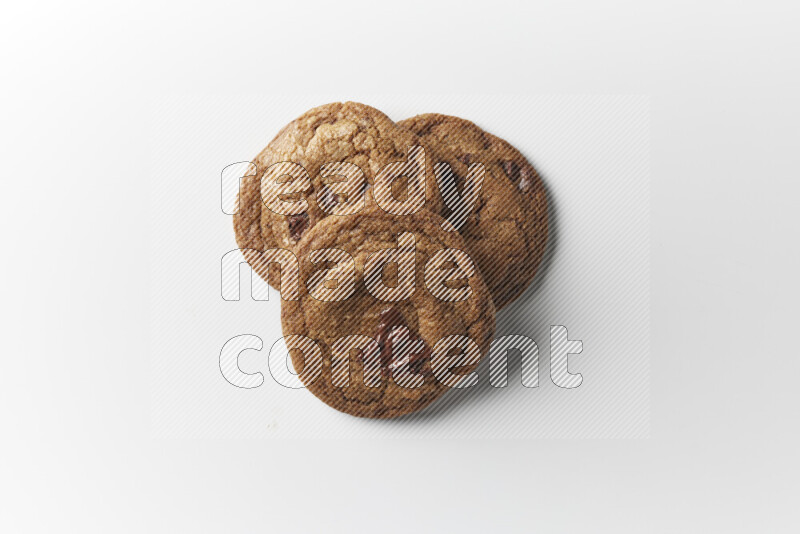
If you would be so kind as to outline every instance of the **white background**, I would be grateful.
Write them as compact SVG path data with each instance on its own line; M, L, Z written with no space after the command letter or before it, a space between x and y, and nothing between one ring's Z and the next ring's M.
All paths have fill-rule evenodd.
M797 375L800 368L791 340L797 321L798 224L796 155L798 142L797 5L787 2L538 2L527 7L494 2L473 6L425 1L378 9L374 3L224 4L214 10L201 4L18 3L5 9L0 25L3 75L2 132L4 165L2 324L3 344L0 531L167 532L417 530L592 532L796 532L798 494ZM642 440L408 441L165 440L151 437L149 306L148 117L154 99L166 93L252 94L286 92L601 94L646 94L651 96L651 438Z

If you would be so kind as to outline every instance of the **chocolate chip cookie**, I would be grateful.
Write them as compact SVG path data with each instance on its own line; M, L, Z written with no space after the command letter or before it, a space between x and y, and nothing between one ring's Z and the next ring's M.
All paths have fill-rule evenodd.
M487 352L494 329L494 305L481 276L469 258L465 242L458 232L444 230L442 217L424 210L411 215L393 215L378 208L367 209L353 215L327 217L306 230L295 248L301 269L300 299L282 302L282 325L295 369L311 392L333 408L352 415L373 418L396 417L422 409L463 380L469 379L481 356ZM316 352L320 360L310 361Z
M521 295L533 279L544 252L548 228L547 205L545 190L539 174L520 152L507 142L483 130L471 122L457 117L435 114L423 114L398 122L398 125L410 130L429 143L444 145L465 165L477 162L485 164L486 172L482 194L474 212L461 231L491 291L495 305L499 310Z
M409 130L399 127L379 110L363 104L347 102L327 104L310 110L283 128L253 162L257 172L243 180L239 201L239 211L234 217L236 239L249 261L260 251L278 247L293 251L303 235L330 214L350 214L376 204L372 189L376 178L391 165L402 165L417 157L424 166L424 191L411 191L408 180L399 179L392 183L391 196L402 201L413 195L420 196L424 209L444 215L446 210L434 176L434 163L444 160L451 164L459 177L465 174L465 166L457 160L449 161ZM411 154L412 148L418 146L424 150ZM281 202L270 203L269 198L279 198ZM285 202L292 202L288 212ZM259 262L250 261L255 267Z

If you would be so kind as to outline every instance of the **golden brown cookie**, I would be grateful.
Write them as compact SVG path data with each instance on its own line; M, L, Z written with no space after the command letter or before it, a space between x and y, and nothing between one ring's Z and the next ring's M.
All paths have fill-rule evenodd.
M501 309L522 294L533 279L544 252L548 229L547 204L545 190L539 174L520 152L504 140L486 132L471 122L457 117L435 114L423 114L399 122L398 125L411 130L427 143L444 145L464 164L483 163L486 169L483 191L476 209L461 231L491 291L496 308Z
M285 339L298 339L298 335L314 340L321 350L322 370L314 376L302 350L291 350L293 364L311 392L332 407L351 415L374 418L394 417L421 410L454 386L439 374L443 362L450 362L456 375L465 376L474 370L481 355L487 352L494 330L494 305L477 268L471 268L465 244L458 232L442 229L442 217L424 210L411 215L393 215L378 209L369 209L354 215L328 217L307 230L295 248L300 262L301 280L299 300L282 302L282 320ZM471 357L470 361L458 360L458 354ZM409 254L411 241L414 255Z
M310 110L284 127L253 162L258 172L243 179L239 200L239 212L233 217L236 238L240 248L260 251L277 247L293 250L302 236L332 212L369 208L375 203L372 192L376 177L391 164L400 165L411 160L410 150L417 145L424 149L424 209L445 215L445 208L434 177L434 163L447 159L435 153L434 149L408 130L399 127L379 110L363 104L348 102L327 104ZM307 173L304 184L296 177L301 190L279 196L284 200L297 201L297 212L289 213L269 202L270 195L289 181L286 172L297 170L299 165ZM401 201L413 193L407 186L409 182L401 177L393 183L392 194ZM459 176L464 176L465 166L456 160L447 161ZM351 202L354 198L363 198L361 205ZM254 253L246 251L245 256L250 262ZM346 184L340 183L346 175Z

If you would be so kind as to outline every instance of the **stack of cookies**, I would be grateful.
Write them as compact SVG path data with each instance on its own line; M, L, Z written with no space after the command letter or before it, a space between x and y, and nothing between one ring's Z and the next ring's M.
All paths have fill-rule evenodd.
M526 159L510 144L461 118L436 114L421 115L395 123L379 110L360 103L333 103L310 110L283 128L253 162L254 174L243 179L234 224L237 243L254 270L272 286L281 289L283 333L295 367L308 390L329 405L351 415L376 418L396 417L423 409L451 388L473 384L478 361L487 353L494 333L495 313L519 297L532 281L544 251L547 235L547 206L542 180Z

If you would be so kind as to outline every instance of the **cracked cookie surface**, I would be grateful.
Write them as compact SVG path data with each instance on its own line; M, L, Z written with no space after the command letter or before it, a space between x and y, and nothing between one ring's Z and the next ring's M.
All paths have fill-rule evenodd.
M284 127L268 145L252 162L257 172L243 179L239 199L239 209L234 218L234 227L239 248L246 249L245 256L249 262L258 251L279 247L294 251L297 244L306 232L328 216L330 209L323 210L319 200L327 200L334 205L339 201L338 195L331 192L331 184L336 178L322 177L321 168L327 164L338 163L363 174L362 184L350 192L363 193L364 207L368 208L373 205L372 188L375 176L389 163L407 161L410 147L421 146L425 149L425 209L444 215L446 211L434 177L434 164L444 159L431 147L410 131L399 127L379 110L363 104L348 102L327 104L308 111ZM289 215L276 214L261 202L262 178L270 167L281 162L291 162L301 166L308 172L309 184L293 196L289 195L284 200L304 200L308 208ZM465 167L459 161L448 161L459 175L463 175ZM402 200L405 192L399 180L399 188L391 190ZM266 273L260 273L266 279Z
M425 281L425 268L431 258L442 249L467 250L459 232L443 230L441 216L423 210L413 215L391 215L379 209L369 209L354 215L328 217L307 231L296 247L302 279L299 301L283 301L281 314L284 336L303 335L316 341L322 352L322 373L307 386L314 395L338 410L356 416L375 418L395 417L418 411L433 402L449 389L431 374L430 352L439 340L451 335L467 336L476 344L481 354L486 354L494 331L494 307L489 293L478 270L468 277L469 297L459 301L445 301L433 295ZM398 235L409 232L414 238L414 291L404 300L386 301L374 296L365 282L365 266L373 253L398 248ZM319 300L312 295L316 273L336 267L329 262L312 263L313 251L336 249L347 252L355 261L355 281L352 295L344 300L330 301ZM351 351L349 362L349 385L338 388L333 382L333 347L340 338L355 335L375 339L381 367L381 381L376 388L365 383L366 363L363 350L358 357ZM408 388L398 384L393 373L397 362L390 356L392 326L408 327L410 342L419 343L419 350L410 355L408 365L412 372L425 378L421 387ZM398 285L399 267L392 275L391 268L386 268L380 273L387 286ZM291 351L294 369L304 369L303 354ZM467 374L477 367L476 363L458 368L458 374Z

